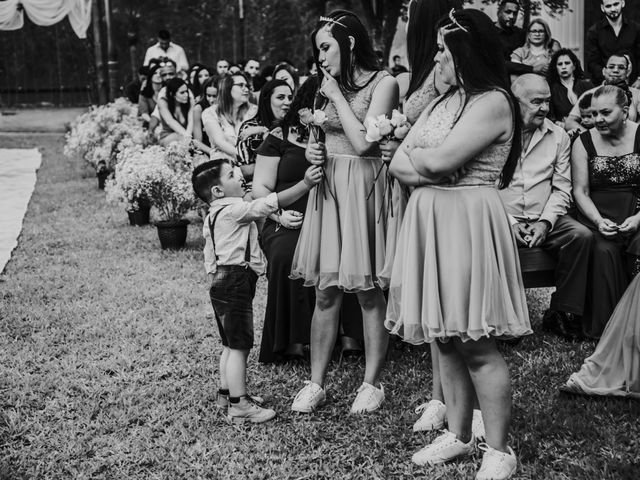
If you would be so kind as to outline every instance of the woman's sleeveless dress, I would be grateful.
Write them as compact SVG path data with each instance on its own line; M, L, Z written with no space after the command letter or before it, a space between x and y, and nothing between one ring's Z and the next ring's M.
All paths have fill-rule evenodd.
M492 145L476 157L467 162L455 184L418 187L411 193L397 243L396 257L392 272L385 327L413 345L458 336L464 341L490 336L517 337L532 333L530 326L516 243L506 212L495 186L509 153L512 141L501 144ZM443 102L427 109L416 126L417 130L416 147L436 147L442 143L453 127L456 115L447 111ZM480 95L470 99L462 114L478 99Z
M257 109L256 105L250 104L249 108L245 113L240 121L237 125L232 124L223 116L218 115L217 110L217 104L213 104L202 112L201 118L204 129L208 123L215 122L219 124L226 141L236 147L240 127L242 123L256 115ZM237 163L237 155L231 155L223 151L210 139L211 146L210 157L212 159L225 158Z
M376 288L377 274L384 265L386 228L384 221L377 222L377 215L383 210L382 218L387 218L383 203L384 181L383 176L374 181L382 162L378 148L372 151L365 157L358 155L345 134L338 115L333 103L329 102L324 109L327 117L325 124L327 158L324 165L324 196L317 185L310 193L305 217L293 260L291 278L304 280L305 285L319 288L338 287L347 291L362 291ZM373 74L367 85L358 92L344 94L353 112L360 122L364 122L374 89L388 73L382 70ZM373 193L369 195L373 185Z
M579 214L578 220L594 232L594 242L591 259L587 297L590 301L586 303L582 319L584 332L588 337L599 338L618 302L631 281L631 272L637 268L635 264L640 256L640 232L631 235L608 239L602 236L590 220ZM598 155L589 130L579 137L587 153L588 163L590 198L602 216L619 224L640 210L640 126L636 133L634 152L620 156L608 156Z
M400 182L396 180L393 185L392 192L392 211L387 213L387 228L385 262L382 269L378 274L378 282L381 288L388 289L395 257L396 244L409 196L409 187L403 186ZM417 120L430 103L439 95L435 86L435 69L433 69L423 84L419 89L412 93L410 97L405 100L403 107L403 112L412 126L416 124Z
M585 393L595 395L625 396L640 399L640 275L637 275L624 294L608 322L594 353L585 360L579 372L572 374L568 382L570 387L572 383L578 386Z

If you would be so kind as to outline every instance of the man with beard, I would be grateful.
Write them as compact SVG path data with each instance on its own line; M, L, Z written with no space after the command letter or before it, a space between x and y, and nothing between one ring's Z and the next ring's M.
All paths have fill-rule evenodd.
M519 0L501 0L498 6L497 21L495 24L502 47L504 57L507 63L507 70L510 75L520 75L528 73L537 73L544 76L542 64L534 67L520 63L510 61L512 52L525 44L526 36L526 32L522 29L515 25L520 8Z
M575 339L581 336L581 323L587 286L587 270L592 247L592 235L589 229L572 218L567 213L571 200L570 139L563 129L546 118L549 111L551 92L546 80L541 76L534 74L524 74L513 82L512 91L518 102L523 121L522 130L522 153L509 186L499 192L508 214L516 240L520 248L542 248L557 260L555 275L556 289L551 298L550 306L543 318L543 327L567 339Z
M640 27L636 22L623 17L622 10L625 5L625 0L601 0L601 9L605 16L603 20L591 26L586 36L585 53L587 69L591 76L594 84L600 84L603 80L603 69L608 58L616 52L623 52L629 55L633 69L629 78L631 82L636 81L633 87L640 87L640 81L636 80L638 73L638 62L640 58Z

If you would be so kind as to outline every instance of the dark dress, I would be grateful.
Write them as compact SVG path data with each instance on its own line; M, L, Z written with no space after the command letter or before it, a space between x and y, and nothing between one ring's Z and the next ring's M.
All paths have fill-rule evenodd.
M594 232L594 240L587 291L587 301L583 316L583 329L586 336L599 338L616 306L630 282L640 254L640 230L628 236L618 235L610 239L601 235L590 221L579 212L578 220ZM603 218L607 218L618 224L640 211L640 128L637 128L633 152L620 156L599 156L595 149L590 130L579 136L588 155L588 164L590 197Z
M569 101L567 88L560 82L550 84L551 98L549 118L555 121L563 121L569 115L574 105ZM594 88L593 84L588 80L584 79L575 79L572 90L578 98L586 91Z
M310 344L310 327L315 304L315 292L313 288L305 287L302 280L293 280L289 278L293 256L300 233L300 229L286 229L267 217L261 235L261 243L267 259L267 275L268 285L267 302L259 358L259 362L268 363L286 360L284 353L291 344ZM277 128L269 134L263 143L256 151L257 155L280 158L277 174L275 192L281 192L293 186L302 180L309 165L305 157L305 149L287 140L289 130ZM345 295L341 315L344 325L345 334L362 340L362 319L358 302L354 295ZM305 195L283 209L305 213L309 195Z

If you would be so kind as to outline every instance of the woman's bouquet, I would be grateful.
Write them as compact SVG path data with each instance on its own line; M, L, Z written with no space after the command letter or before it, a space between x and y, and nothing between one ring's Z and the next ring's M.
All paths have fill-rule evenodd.
M304 127L306 127L309 133L317 143L325 143L326 135L322 127L327 119L326 114L323 110L319 109L312 110L308 108L304 108L298 111L300 122ZM316 194L316 209L317 207L320 194L325 200L327 191L335 201L336 199L327 182L324 169L324 165L322 165L323 181L317 185Z
M365 139L369 142L375 142L382 144L391 141L401 142L407 135L411 127L405 115L394 109L390 119L385 115L380 115L376 117L366 117L364 124L366 131ZM376 183L381 174L383 169L385 169L385 187L383 193L382 206L378 220L379 221L385 209L393 216L393 195L392 191L395 180L389 173L388 168L388 162L383 162L375 176L371 189L367 196L367 200L374 193Z

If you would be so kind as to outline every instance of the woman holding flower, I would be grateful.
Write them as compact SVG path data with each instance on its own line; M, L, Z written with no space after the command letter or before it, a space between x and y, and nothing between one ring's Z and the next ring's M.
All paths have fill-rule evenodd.
M375 176L381 165L380 152L377 143L366 141L363 122L368 116L389 115L398 104L398 87L394 78L380 68L366 29L355 14L340 9L321 19L311 36L314 55L323 76L319 97L326 120L322 127L327 135L325 141L313 134L307 146L306 157L311 163L323 166L324 180L310 193L308 206L292 265L292 278L304 280L305 284L316 288L316 303L311 329L311 379L293 400L292 411L310 413L325 400L324 380L338 331L339 313L345 291L356 293L363 315L366 366L364 380L350 409L354 414L378 409L384 399L384 391L379 379L386 353L388 337L383 325L386 305L383 293L377 284L377 273L384 263L385 241L385 222L376 222L376 214L381 208L384 180Z

